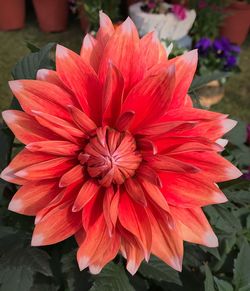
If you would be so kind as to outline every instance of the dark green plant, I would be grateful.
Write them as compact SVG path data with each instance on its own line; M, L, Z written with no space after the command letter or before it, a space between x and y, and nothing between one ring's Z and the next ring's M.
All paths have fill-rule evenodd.
M121 1L119 0L78 0L77 3L78 7L83 7L86 14L89 20L91 25L91 29L95 31L98 29L99 25L99 20L98 11L102 11L107 14L108 14L112 21L114 22L118 20L119 20L120 12L120 7Z

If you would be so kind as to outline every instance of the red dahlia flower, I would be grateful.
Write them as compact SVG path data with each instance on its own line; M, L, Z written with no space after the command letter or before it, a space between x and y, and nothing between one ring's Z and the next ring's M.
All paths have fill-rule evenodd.
M216 248L218 242L202 210L201 206L226 202L226 198L215 183L236 178L241 175L238 169L219 155L226 142L221 136L236 124L225 115L193 108L191 100L187 92L196 70L197 52L193 51L168 61L164 49L153 32L139 39L137 30L129 18L115 30L109 18L101 12L100 27L96 39L89 35L85 35L80 56L58 44L56 52L56 71L42 69L38 71L37 80L26 80L10 81L10 87L25 112L10 110L3 112L4 119L17 138L26 146L0 175L3 179L21 186L10 202L9 209L22 214L36 216L32 242L33 246L54 244L74 235L79 246L77 258L81 270L88 267L93 274L97 273L120 252L127 260L127 270L134 275L144 257L148 261L151 252L177 270L182 270L183 240Z

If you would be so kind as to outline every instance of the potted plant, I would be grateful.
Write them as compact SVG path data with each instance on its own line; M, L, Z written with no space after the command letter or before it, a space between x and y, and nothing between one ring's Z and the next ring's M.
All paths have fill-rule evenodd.
M191 28L194 22L196 15L195 10L187 10L183 5L179 4L169 4L162 0L145 0L147 1L140 2L130 5L129 10L129 14L132 19L135 23L138 29L140 34L143 35L153 30L157 32L159 38L162 39L178 40L186 36Z
M227 37L230 41L239 45L241 45L245 40L247 36L248 32L250 28L250 4L245 1L232 1L230 5L225 8L224 12L226 16L222 24L220 32L222 36L223 36Z
M77 8L80 19L81 26L83 31L86 32L89 30L97 31L99 22L99 16L97 12L102 10L103 12L107 13L114 22L118 20L119 18L120 11L119 10L120 0L77 0Z
M24 27L25 17L25 0L7 0L9 1L4 0L0 0L0 30L11 30L20 29Z
M215 72L227 73L232 72L239 71L238 63L238 59L240 51L240 47L231 43L228 39L223 37L212 40L203 36L195 45L198 50L199 56L198 71L198 75L203 76L210 75ZM208 108L212 105L216 104L221 101L224 96L224 85L226 81L225 76L219 80L214 81L210 82L205 86L201 88L197 91L201 105Z
M65 30L67 26L68 16L68 0L33 0L33 3L34 7L37 17L39 25L41 29L42 30L46 32L56 32Z

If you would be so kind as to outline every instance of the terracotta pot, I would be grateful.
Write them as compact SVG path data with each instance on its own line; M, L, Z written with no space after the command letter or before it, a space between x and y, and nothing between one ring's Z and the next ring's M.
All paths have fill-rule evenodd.
M245 3L247 2L241 2L237 1L228 7L227 7L224 12L225 14L225 18L222 25L220 32L221 36L227 37L231 42L240 45L244 42L247 36L248 32L250 28L250 4Z
M208 108L209 108L213 105L214 105L218 103L223 99L224 95L224 86L219 83L220 82L216 80L211 82L210 82L205 86L197 90L197 95L198 93L200 103L203 107Z
M25 0L0 0L0 30L11 30L20 29L24 27L25 17Z
M63 31L66 29L68 20L68 14L69 10L68 5L68 0L33 0L33 3L37 17L40 28L42 30L46 32L56 32Z

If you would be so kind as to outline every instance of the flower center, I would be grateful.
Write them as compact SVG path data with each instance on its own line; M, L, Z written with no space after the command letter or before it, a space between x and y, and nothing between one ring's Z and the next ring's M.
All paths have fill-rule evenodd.
M100 184L105 187L109 187L112 183L117 184L123 184L126 178L132 177L139 166L142 159L141 155L136 149L136 142L132 135L128 132L119 132L113 129L106 127L101 127L96 130L96 135L90 139L88 144L85 147L83 152L79 156L80 163L85 164L90 177L97 178Z

